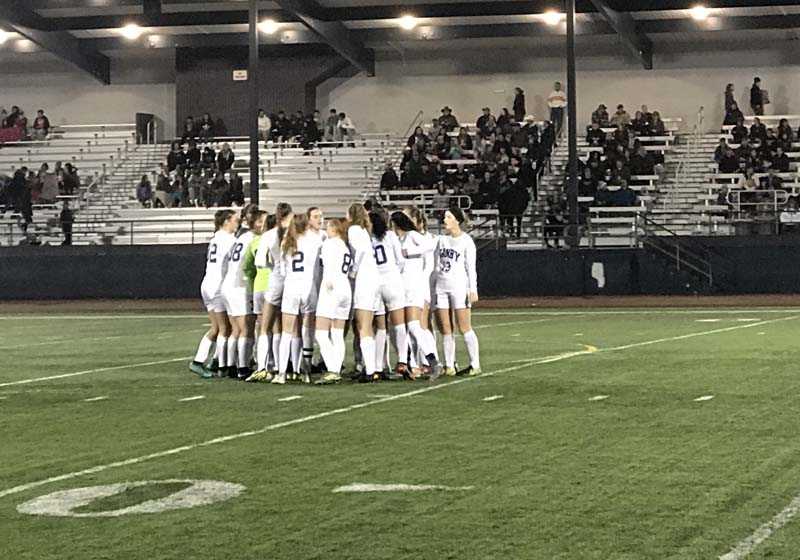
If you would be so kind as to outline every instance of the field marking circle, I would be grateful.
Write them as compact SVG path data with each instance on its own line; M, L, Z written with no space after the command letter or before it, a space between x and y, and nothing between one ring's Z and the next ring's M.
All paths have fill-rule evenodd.
M89 518L94 517L116 517L132 514L160 513L171 510L191 508L228 500L238 496L245 490L245 486L222 481L204 480L170 479L131 482L79 488L54 492L31 500L17 506L17 511L24 514L44 516ZM167 483L187 483L191 486L159 499L145 501L129 507L109 511L78 513L73 510L86 506L99 499L116 495L132 488Z

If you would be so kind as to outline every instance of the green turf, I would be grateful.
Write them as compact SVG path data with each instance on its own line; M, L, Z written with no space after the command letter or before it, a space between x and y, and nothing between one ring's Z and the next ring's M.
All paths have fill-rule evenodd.
M800 491L800 443L795 436L800 410L796 344L800 328L800 313L715 309L704 312L649 312L558 314L511 312L476 316L484 372L496 374L454 383L393 383L323 387L252 385L226 380L202 380L188 372L185 361L115 369L27 384L19 381L133 364L190 357L203 330L204 317L115 319L46 317L0 318L0 343L7 366L0 373L0 490L188 445L183 451L49 483L0 498L0 559L218 559L700 559L717 558L786 506ZM216 479L246 486L245 492L228 501L195 508L111 518L36 517L17 513L16 505L54 491L129 481ZM186 485L173 483L140 487L88 504L80 512L113 510L164 496ZM468 491L364 494L333 493L334 488L355 482L474 486ZM800 520L794 520L755 550L751 558L796 559L800 548ZM260 433L207 445L195 444L252 430ZM331 414L294 424L281 424L327 412ZM304 397L290 402L277 401L292 394ZM200 395L206 398L182 403L179 399ZM711 401L694 402L701 395L715 395ZM538 358L555 357L551 363L534 363ZM459 362L466 365L461 340ZM581 354L589 345L599 351ZM484 403L493 394L504 398Z

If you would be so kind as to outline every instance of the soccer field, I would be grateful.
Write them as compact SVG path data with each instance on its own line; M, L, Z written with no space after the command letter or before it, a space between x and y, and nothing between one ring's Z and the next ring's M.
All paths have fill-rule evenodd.
M0 559L97 559L622 559L799 558L800 519L792 519L800 504L800 384L798 352L800 309L536 310L481 310L475 316L484 372L481 377L326 387L255 385L229 380L200 380L186 368L207 320L195 314L0 315L0 347L5 357L0 383ZM138 481L169 482L111 487L106 493L64 491ZM223 481L222 493L191 481ZM459 363L467 363L459 339Z

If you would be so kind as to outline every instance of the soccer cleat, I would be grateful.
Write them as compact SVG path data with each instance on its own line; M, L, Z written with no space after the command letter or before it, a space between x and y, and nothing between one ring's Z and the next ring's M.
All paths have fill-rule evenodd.
M442 365L438 363L434 363L433 365L429 367L429 371L428 376L432 379L437 379L442 375L443 371Z
M363 373L359 375L358 380L357 378L358 383L373 383L380 382L381 378L380 373L376 373L370 374Z
M457 370L453 367L445 367L443 371L444 376L452 377L457 375Z
M336 373L332 372L327 372L318 380L316 382L317 385L326 385L339 383L342 379L340 375Z
M266 370L260 370L255 372L251 375L244 381L248 382L259 382L266 381L268 374Z
M482 372L481 368L475 368L471 366L470 365L467 369L467 375L471 377L480 375L483 373Z
M213 373L208 370L206 370L202 363L194 361L189 364L189 370L202 378L207 379L213 377Z
M237 379L244 381L245 380L249 378L253 371L249 368L238 368L237 373Z
M310 374L306 373L305 373L301 375L301 382L305 384L311 384L311 379Z
M286 384L287 380L286 378L286 374L278 374L271 380L270 384L277 384L282 385Z

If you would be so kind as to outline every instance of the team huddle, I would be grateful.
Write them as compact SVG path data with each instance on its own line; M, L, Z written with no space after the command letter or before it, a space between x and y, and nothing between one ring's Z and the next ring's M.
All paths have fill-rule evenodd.
M253 205L244 206L240 215L232 210L219 210L215 216L215 233L209 244L201 293L212 326L201 340L189 370L203 377L230 377L252 382L283 384L292 378L309 384L313 373L321 374L316 384L332 384L340 381L346 356L345 336L348 329L353 330L354 378L363 383L385 380L480 374L479 343L471 324L471 305L477 301L476 248L472 238L461 229L466 217L457 206L444 213L444 235L429 234L424 214L415 207L389 213L381 208L369 210L359 203L350 206L346 220L335 218L324 223L322 213L317 207L296 215L289 204L280 203L273 216ZM463 335L470 363L463 371L456 371L455 325ZM442 336L443 361L440 357L432 327L433 317ZM390 358L389 343L396 354L395 366L387 368ZM314 363L315 340L320 358Z

